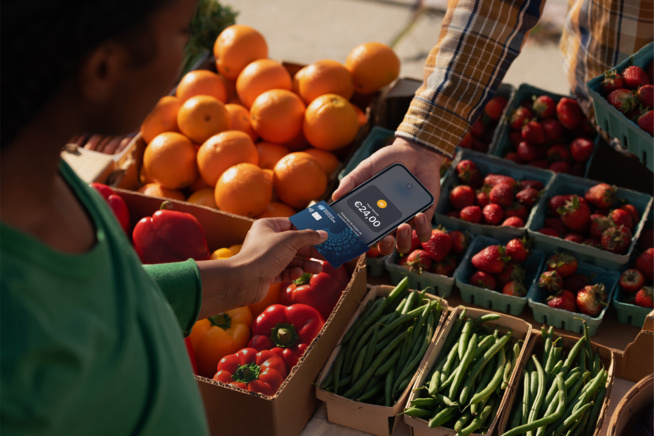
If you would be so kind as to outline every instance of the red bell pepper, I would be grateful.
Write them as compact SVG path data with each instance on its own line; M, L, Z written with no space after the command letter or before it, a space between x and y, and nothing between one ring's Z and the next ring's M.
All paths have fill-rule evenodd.
M107 185L95 182L90 184L94 189L98 191L109 205L121 226L127 235L129 233L130 223L131 225L129 210L124 200Z
M303 304L296 304L288 306L277 304L273 304L263 311L255 320L252 326L252 336L247 346L260 350L271 350L281 356L286 364L288 370L295 366L311 342L321 330L324 324L324 320L321 314L313 307Z
M223 357L219 362L217 366L217 372L212 379L237 387L266 395L273 396L284 381L287 375L287 370L284 362L278 355L269 350L258 351L252 348L243 348L235 353Z
M209 259L210 253L205 234L198 220L192 214L168 209L171 203L166 201L162 205L162 209L158 210L150 217L144 217L135 226L132 234L133 244L135 249L144 264L149 264L184 261L190 258L197 260L204 260Z
M308 305L315 308L320 312L324 319L328 318L349 282L350 278L348 273L344 266L335 268L326 262L322 262L323 268L322 272L315 274L311 274L305 273L298 279L292 282L285 287L280 298L280 304L289 305L300 303Z

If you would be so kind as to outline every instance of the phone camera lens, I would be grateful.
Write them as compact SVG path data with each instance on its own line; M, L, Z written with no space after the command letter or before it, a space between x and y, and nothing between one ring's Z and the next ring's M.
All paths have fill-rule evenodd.
M414 186L410 183L407 183L406 187L409 189L412 189L413 187Z

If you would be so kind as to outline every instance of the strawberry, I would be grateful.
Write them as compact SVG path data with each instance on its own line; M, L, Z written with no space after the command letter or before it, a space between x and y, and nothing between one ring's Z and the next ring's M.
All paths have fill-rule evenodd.
M461 140L458 145L462 148L464 148L471 149L473 140L472 134L469 130Z
M529 208L534 206L538 200L540 195L539 191L530 187L528 187L523 189L516 193L515 198L517 202Z
M509 206L513 203L515 195L514 188L515 184L511 184L502 182L494 185L489 192L489 199L491 203L494 203L505 207Z
M624 210L628 212L630 215L635 226L640 220L640 215L638 211L635 206L629 203L622 204L619 208Z
M420 249L416 249L409 253L406 257L406 266L412 271L416 272L421 275L423 271L431 270L430 269L432 266L432 259L429 254L429 253L424 250Z
M620 289L624 292L631 294L635 293L645 285L645 278L643 274L638 270L634 268L626 269L620 276L619 283Z
M409 251L410 252L421 247L421 242L418 237L416 229L412 229L411 243Z
M558 215L558 209L564 206L567 201L572 198L572 194L562 194L560 195L556 195L552 197L548 200L548 210L550 214L554 215Z
M579 137L574 139L570 144L570 153L572 157L575 161L584 163L588 161L593 152L594 148L593 142L586 138Z
M582 198L575 194L560 208L557 210L564 225L571 230L582 233L586 232L590 221L590 216L591 212L590 209L586 203Z
M602 245L600 239L594 238L591 237L584 240L582 243L584 245L595 248L602 249Z
M522 126L521 131L522 136L525 141L535 144L544 144L546 141L545 133L543 128L539 121L535 120L530 120Z
M557 117L564 127L570 130L577 130L582 124L584 116L576 99L568 97L562 97L558 102L556 107Z
M470 131L473 137L480 138L482 138L486 129L486 124L483 118L483 116L480 116L471 126Z
M650 283L654 280L654 248L648 248L636 258L635 263L635 268L639 270L644 276L646 280Z
M499 225L504 218L504 210L499 204L495 203L490 203L482 208L482 220L485 224L494 225Z
M526 273L525 269L519 264L512 261L508 261L502 273L495 275L495 277L499 285L502 286L512 280L516 280L524 283Z
M608 95L611 92L616 89L623 88L624 86L624 81L621 75L615 70L611 70L604 73L604 78L601 84L602 92L603 90L604 95Z
M502 294L512 296L519 297L523 297L528 293L524 285L520 281L512 280L505 284L502 289Z
M572 312L577 312L576 297L571 291L567 290L562 290L559 294L550 296L547 299L547 305L553 308L566 310Z
M475 196L476 194L476 202L479 207L482 208L490 203L489 193L489 189L483 188L481 189L476 191Z
M597 208L605 209L612 208L617 198L617 188L606 183L598 183L587 189L584 195L585 200Z
M507 218L502 222L501 226L518 227L516 228L524 227L525 223L523 219L517 216L512 216Z
M646 72L641 67L634 65L628 67L622 71L622 75L624 82L625 88L634 90L641 86L649 84L649 78Z
M618 254L623 254L627 252L631 243L632 235L633 237L631 230L624 226L617 226L610 226L602 232L601 241L602 248L607 251Z
M505 175L501 174L491 173L484 176L483 184L491 187L500 183L504 183L508 184L514 188L515 188L518 183L512 176Z
M578 233L572 232L568 232L563 235L562 239L572 242L581 244L585 240L584 236Z
M453 255L447 255L443 260L434 262L432 268L431 272L442 275L447 276L452 276L457 266L457 262Z
M459 218L467 222L474 223L481 223L482 219L482 209L476 205L475 205L465 207L460 211Z
M641 105L651 108L654 107L654 86L650 84L646 84L638 88L636 95Z
M450 190L449 197L450 205L456 210L460 210L467 206L475 205L475 194L474 189L467 185L457 185Z
M639 127L647 132L654 137L654 110L649 110L643 114L637 119L637 123Z
M484 272L491 274L499 274L504 270L505 266L509 259L506 255L505 249L500 245L491 245L484 248L478 252L472 257L471 261L474 267Z
M638 240L638 248L643 251L647 250L649 248L654 248L654 228L650 227L644 227L641 232L640 236Z
M538 283L538 287L546 290L550 294L555 294L559 292L563 287L563 279L560 275L556 270L544 271L539 278Z
M650 308L654 307L652 296L653 291L651 286L646 286L641 289L636 293L634 301L636 305L643 307Z
M486 104L484 108L484 112L491 120L495 121L499 121L506 106L509 100L504 96L500 95L496 95L489 100Z
M480 270L476 270L470 277L469 282L471 285L492 290L496 290L497 284L495 278L493 275Z
M508 254L512 261L519 263L524 262L527 258L529 254L529 245L524 238L513 238L507 242L505 246L506 254Z
M544 220L544 226L548 228L550 228L556 231L557 235L559 237L563 235L567 230L560 218L556 217L546 217Z
M558 173L566 173L566 174L570 173L571 168L569 163L565 161L556 161L551 163L550 163L547 168L552 171Z
M590 236L597 239L601 239L601 235L603 231L607 228L611 226L611 219L604 215L596 213L590 215L590 221L589 230L588 232Z
M450 251L454 254L461 254L465 252L468 246L470 241L470 237L468 233L460 230L450 230L449 233L451 241L451 247Z
M521 181L520 180L518 189L522 189L531 188L537 190L535 191L540 191L544 189L544 183L539 180L526 179Z
M529 213L529 209L524 205L518 202L514 202L509 206L504 209L504 215L508 218L513 217L517 217L525 221L528 219Z
M571 153L570 148L568 145L560 143L555 143L547 148L546 155L546 159L550 162L564 161L567 162L571 160Z
M554 237L560 237L560 234L555 230L551 228L545 227L543 227L537 230L541 234Z
M438 228L434 228L428 241L422 243L422 249L435 261L441 261L449 254L451 247L451 236L445 231Z
M545 157L545 150L540 146L534 143L524 140L517 145L516 152L519 158L524 161L529 162L536 161Z
M568 277L564 278L563 284L563 288L575 293L584 287L589 284L589 278L585 275L580 273L576 273Z
M571 253L558 252L553 254L547 259L546 264L546 270L554 270L558 272L561 277L566 278L571 276L576 273L578 266L578 261Z
M524 106L519 106L518 108L514 109L511 113L509 117L509 124L513 130L521 130L523 125L529 121L533 116L533 115L530 109Z
M604 284L594 284L592 285L587 285L577 292L576 302L580 313L595 317L599 315L608 302L607 293Z
M632 92L624 88L613 90L606 98L609 103L619 111L623 113L623 114L627 114L633 110L636 105L636 99Z
M377 258L381 257L381 253L378 247L377 248L377 244L373 245L375 246L369 248L369 249L366 253L366 257L373 258Z
M618 208L619 209L614 209L610 212L609 217L612 220L614 224L619 226L622 225L626 227L631 230L633 230L634 225L632 217L630 213L624 209Z
M556 103L553 98L547 95L540 95L535 97L532 105L532 113L540 119L545 119L554 117L556 114Z
M560 121L556 118L549 118L541 121L541 125L542 125L545 136L546 142L553 142L562 140L564 136L565 131L563 126Z
M456 166L456 172L458 180L462 183L471 186L481 184L482 177L476 164L472 161L468 159L464 159L459 162Z
M517 153L518 152L513 151L509 151L503 158L518 164L522 164L524 163Z

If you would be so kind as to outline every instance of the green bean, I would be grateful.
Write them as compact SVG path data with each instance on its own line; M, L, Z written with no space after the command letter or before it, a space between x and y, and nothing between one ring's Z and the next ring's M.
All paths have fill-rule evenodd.
M469 318L466 320L459 338L458 345L458 356L460 360L463 360L463 356L467 348L469 338L472 332L473 320Z
M477 361L477 362L469 374L467 383L471 384L476 378L483 368L497 352L501 349L508 343L512 336L512 332L509 331L499 339L484 353L482 358Z
M458 407L454 406L444 408L440 411L429 420L428 425L429 428L433 428L441 426L448 422L454 415L458 411Z
M575 344L570 350L561 370L561 374L565 377L565 376L572 365L578 354L580 349L585 346L586 339L583 335Z
M401 311L402 314L406 314L408 311L412 309L418 298L418 293L414 291L413 292L409 292L408 296L406 297L406 301Z
M467 436L479 428L486 420L491 413L494 408L494 402L492 398L489 404L485 405L481 413L474 417L468 426L464 428L459 432L459 436Z
M537 381L538 387L536 395L532 404L528 418L528 422L533 422L536 418L539 410L543 401L545 394L545 374L543 369L540 363L536 357L532 355L532 360L536 366L537 376Z
M555 436L558 435L568 427L572 425L575 421L579 420L586 411L591 407L592 407L592 403L586 403L580 408L572 414L563 420L563 422L558 425L554 430L552 434Z
M442 370L442 377L445 379L450 375L454 365L454 363L458 358L458 347L452 347L449 352ZM443 382L445 380L440 380Z
M390 308L395 301L408 290L408 286L409 280L408 275L402 278L391 292L386 296L383 309L385 310Z
M558 347L553 347L551 351L550 352L548 359L544 368L544 372L551 373L553 370L554 365L558 362L560 357L562 353L562 348Z
M600 387L605 384L607 374L605 370L600 370L594 378L586 385L581 398L580 399L578 404L584 404L591 400L594 396Z
M550 352L551 352L552 342L553 326L551 326L546 330L544 325L541 329L541 333L543 340L543 351L541 364L544 368L548 360Z
M370 343L366 345L367 349L365 355L363 363L366 368L370 363L371 363L375 353L375 350L378 339L379 325L375 324L373 328L372 339L371 337ZM363 349L359 352L363 354Z
M523 395L522 408L521 406L522 411L521 416L522 414L522 422L527 424L527 420L529 412L531 406L531 402L530 391L531 393L530 384L530 376L529 372L525 370L523 377Z
M459 404L448 397L447 397L442 394L436 394L432 396L438 403L447 406L459 406Z
M358 377L361 370L367 353L368 348L368 344L361 349L356 358L353 367L352 372L352 376L355 380Z
M382 364L380 365L374 373L375 376L380 376L386 374L389 370L393 369L393 365L400 359L401 355L400 353L395 352Z
M345 356L342 347L341 349L336 357L333 371L334 375L333 380L334 387L333 388L333 393L338 394L340 374Z
M480 325L487 322L494 321L500 319L501 315L500 315L496 313L488 313L490 314L485 314L479 317L474 320L475 325Z
M449 332L442 349L449 351L452 346L456 346L456 342L460 337L460 333L464 324L465 324L466 318L465 316L467 309L465 306L460 312L457 318Z
M518 426L521 424L522 420L522 405L516 400L513 407L513 409L511 415L511 420L510 421L509 428L513 428Z
M478 403L484 399L489 397L492 393L501 383L503 375L504 366L506 362L504 349L501 349L498 354L499 359L497 364L495 373L493 377L487 386L481 391L477 393L471 398L470 402L471 404Z
M606 386L601 386L594 400L594 404L589 417L589 421L592 425L586 427L586 434L591 435L593 434L593 431L596 426L601 410L603 406L605 397L607 393L607 389Z
M436 398L430 397L423 397L419 398L413 398L411 402L411 406L422 407L435 407L439 404L440 404Z
M455 423L453 427L454 431L458 434L460 434L461 430L462 430L464 425L468 423L472 418L472 414L468 411L465 411L459 418Z
M364 331L381 316L383 309L385 298L378 298L367 306L365 310L362 311L353 325L348 329L341 342L342 345L347 343L351 340L358 334L363 334Z
M440 385L440 379L442 368L445 364L445 360L441 360L434 369L431 375L429 382L427 383L427 387L429 395L433 395L437 393L439 389Z
M382 384L376 383L370 388L365 391L357 398L356 397L356 401L360 402L364 402L368 400L378 393L382 388Z
M554 412L555 408L556 408L558 403L556 401L552 401L541 416L547 416ZM537 428L536 436L541 436L545 434L548 427L548 425L543 425ZM552 386L556 387L556 383L552 385Z
M432 416L433 412L432 410L426 409L420 407L414 406L413 406L406 409L402 412L401 411L400 415L404 414L412 417L421 418L427 418L431 416Z
M394 368L391 368L386 374L385 381L384 394L384 403L386 407L390 407L393 403L392 402L392 385L394 377Z
M464 379L465 373L473 357L478 338L476 333L473 333L468 344L468 346L464 356L459 365L455 371L455 377L449 390L449 397L454 398L458 392L461 385Z
M493 365L489 364L482 373L481 377L480 377L478 382L475 387L475 393L476 393L484 389L489 383L494 374L494 369ZM468 398L464 398L463 388L460 397L460 403L465 405L465 400ZM469 386L467 381L464 388Z

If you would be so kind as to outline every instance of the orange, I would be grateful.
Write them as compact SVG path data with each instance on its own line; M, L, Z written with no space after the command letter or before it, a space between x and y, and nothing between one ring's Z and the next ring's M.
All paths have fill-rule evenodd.
M214 191L216 203L219 209L226 212L253 218L263 213L270 202L272 198L272 184L270 178L263 169L252 163L240 163L231 167L224 171L218 180Z
M185 74L180 81L174 94L183 101L185 101L192 97L199 95L209 95L214 97L224 103L227 99L227 91L223 79L217 74L212 71L204 69L190 71Z
M335 150L350 144L355 138L359 129L359 120L353 105L347 99L335 94L326 94L319 97L307 106L303 122L303 133L309 143L314 147L326 150Z
M198 175L196 160L196 149L189 139L180 133L172 132L165 132L156 136L146 147L143 156L143 165L148 178L166 188L171 189L179 189L187 187L195 181Z
M340 162L336 155L332 152L311 147L301 151L310 155L316 160L326 173L328 177L335 172L340 163Z
M354 91L354 82L351 74L347 68L342 64L336 61L327 59L319 60L300 69L293 78L293 90L300 95L305 103L308 104L316 98L324 94L338 94L349 100L352 96Z
M328 177L322 168L314 158L307 154L302 152L292 152L280 159L274 167L273 185L276 193L280 200L286 204L296 209L302 209L311 201L319 198L324 194L327 187Z
M272 169L279 159L292 151L284 145L261 141L255 144L255 146L259 155L259 167L266 169Z
M172 199L176 200L185 201L186 197L180 190L170 189L162 187L160 184L153 182L144 185L139 188L138 192L148 196L162 198Z
M224 105L228 112L229 118L230 130L239 130L248 134L254 142L259 137L252 127L250 120L250 112L246 107L240 104L230 103Z
M256 218L275 217L290 217L296 213L297 211L293 208L289 206L284 203L277 201L271 201L271 202L263 213Z
M216 134L229 129L229 115L222 102L214 97L205 95L199 95L190 98L184 102L178 112L177 121L180 131L195 143L200 144L207 140L210 137Z
M214 187L208 184L207 184L199 174L199 172L198 171L198 176L194 182L186 188L191 192L194 192L204 188L212 188ZM196 154L196 159L197 157L197 152ZM199 147L196 148L199 150Z
M188 202L193 204L200 205L212 208L217 208L214 197L214 187L207 187L198 190L192 193L186 200Z
M399 76L401 63L400 60L392 48L385 44L378 42L365 42L353 48L348 55L345 62L345 66L352 74L355 86L355 92L362 94L369 94L378 91L385 86L390 84Z
M292 140L302 133L302 125L304 114L306 108L303 102L299 96L291 91L282 89L276 89L263 92L257 97L250 108L250 115L252 126L259 136L265 141L277 143L284 143Z
M225 103L228 103L234 100L237 100L238 98L236 94L235 79L229 79L222 75L223 74L218 74L218 76L222 81L226 91L226 96Z
M141 135L146 144L150 142L154 137L161 133L168 132L180 132L177 123L177 114L183 102L178 97L172 96L163 96L157 103L144 120L140 128Z
M292 90L292 79L290 74L282 64L272 59L259 59L248 64L240 73L236 81L236 91L240 100L245 106L249 108L257 97L265 91L273 89L281 89Z
M352 105L357 113L357 114L359 125L359 126L363 126L367 124L368 120L368 118L366 114L360 107L355 104Z
M215 135L211 137L201 145L197 153L197 164L200 175L207 184L214 187L222 173L230 167L237 164L246 162L254 164L258 164L258 153L252 140L246 133L236 130L228 130Z
M292 151L300 151L305 149L309 147L309 143L307 141L302 131L300 131L298 135L294 138L289 141L286 141L282 144L287 147Z
M235 80L243 69L251 62L260 59L268 57L268 47L265 39L262 34L250 26L236 24L227 27L217 37L214 44L213 51L216 62L217 71L229 79Z
M222 247L217 249L211 253L210 258L211 260L224 259L232 257L236 253L232 253L230 249L226 247Z

